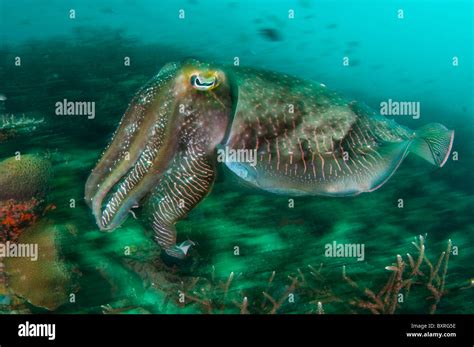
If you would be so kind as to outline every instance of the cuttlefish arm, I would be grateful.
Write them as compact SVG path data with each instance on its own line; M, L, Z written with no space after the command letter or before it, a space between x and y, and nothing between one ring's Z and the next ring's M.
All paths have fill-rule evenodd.
M139 206L143 207L145 218L149 220L157 241L164 251L174 257L181 258L185 256L191 243L186 242L177 247L175 224L205 197L211 189L215 175L216 146L223 141L229 125L233 103L230 85L224 72L207 64L192 60L180 64L174 63L168 64L134 97L117 130L111 143L92 172L86 184L85 195L86 201L93 211L98 227L102 230L112 231L121 225L131 213L131 209Z
M155 233L155 238L160 247L170 256L178 258L184 258L189 248L193 243L189 241L184 242L178 246L176 243L177 239L176 222L180 220L208 194L211 188L215 178L215 160L213 154L209 154L197 146L191 146L183 153L175 157L172 164L158 184L151 193L149 199L146 204L148 211L149 221Z

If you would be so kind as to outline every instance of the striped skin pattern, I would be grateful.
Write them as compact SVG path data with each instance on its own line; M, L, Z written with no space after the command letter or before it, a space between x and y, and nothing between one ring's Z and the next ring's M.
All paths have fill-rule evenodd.
M454 134L439 123L427 124L415 132L375 113L363 104L343 98L321 84L271 72L237 67L224 69L194 60L181 63L169 63L133 98L110 144L91 173L86 184L85 197L101 230L112 230L120 225L134 208L140 207L144 217L154 231L156 241L169 256L183 259L193 243L189 240L177 245L176 224L209 193L214 182L217 162L217 151L222 146L235 151L251 151L256 154L257 162L224 162L228 169L256 188L287 195L308 195L351 196L377 189L389 179L410 151L439 167L445 164L452 146Z
M157 148L173 147L168 135L175 129L171 126L168 109L173 99L171 95L159 95L159 89L164 88L170 88L170 80L176 67L167 66L146 85L142 88L132 100L114 135L112 140L86 182L85 193L85 201L91 208L101 231L115 228L127 215L125 205L127 196L133 189L137 190L139 181L151 167L150 162L163 160L166 152L162 151L162 157L157 154ZM140 196L132 195L136 197L135 201L128 199L128 204L133 207L143 195L148 192L147 187L141 190ZM108 201L107 208L103 208L104 201ZM126 174L129 179L122 179Z
M207 195L211 187L215 177L214 171L214 164L202 149L196 146L192 146L182 155L177 156L173 161L169 170L152 192L149 199L146 204L147 208L146 215L149 216L149 221L155 233L155 238L158 244L165 250L168 255L181 258L185 255L182 249L176 246L176 233L175 222L182 218Z
M205 91L194 89L189 83L191 76L197 73L207 76L208 64L192 63L182 64L171 63L165 66L133 99L109 145L86 182L85 199L92 210L100 230L113 230L123 222L133 208L142 207L156 233L156 240L168 254L180 258L185 256L186 248L175 247L176 235L175 222L181 218L207 194L211 187L214 178L215 148L223 139L227 128L232 105L230 88L224 74L212 68L212 72L219 81L219 88Z

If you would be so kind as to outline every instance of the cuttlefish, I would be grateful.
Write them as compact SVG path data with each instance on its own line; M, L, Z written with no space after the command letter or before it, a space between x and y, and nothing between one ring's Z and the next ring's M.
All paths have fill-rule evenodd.
M274 72L240 67L221 67L195 60L188 60L181 63L168 63L132 99L109 145L87 180L85 191L85 198L92 211L99 229L111 231L121 225L134 208L141 206L144 218L154 231L156 241L169 256L183 259L193 244L190 240L177 245L176 224L210 192L216 177L216 167L219 163L217 152L224 147L228 151L254 151L257 161L228 160L221 163L242 180L253 187L274 193L291 195L353 196L378 189L389 179L410 151L440 168L447 162L455 133L438 123L430 123L414 131L378 114L363 104L344 98L322 84Z

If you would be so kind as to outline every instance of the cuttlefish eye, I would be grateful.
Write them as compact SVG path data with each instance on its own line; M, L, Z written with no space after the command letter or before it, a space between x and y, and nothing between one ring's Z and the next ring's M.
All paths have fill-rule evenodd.
M201 75L193 74L190 78L190 82L192 87L198 90L207 91L205 90L210 90L216 87L217 87L218 83L217 77L214 75L208 76L210 77L205 77Z

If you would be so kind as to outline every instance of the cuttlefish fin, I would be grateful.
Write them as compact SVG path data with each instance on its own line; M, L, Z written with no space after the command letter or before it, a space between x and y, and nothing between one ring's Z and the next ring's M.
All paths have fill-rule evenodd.
M155 240L164 251L170 256L181 259L187 255L190 247L195 244L191 241L186 241L177 246L177 233L175 225L181 219L208 194L214 181L215 175L214 165L210 155L191 147L185 153L176 156L173 163L153 191L148 202L148 208L151 208L150 221L155 234Z
M409 150L432 164L439 167L443 167L449 157L452 148L454 136L454 131L450 130L438 123L430 123L420 128L415 132L416 136Z

